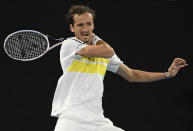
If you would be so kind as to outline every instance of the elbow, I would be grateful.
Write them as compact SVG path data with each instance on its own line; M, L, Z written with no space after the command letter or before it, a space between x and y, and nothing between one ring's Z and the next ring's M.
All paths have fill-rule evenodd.
M132 83L136 83L139 82L133 79L127 79L128 82Z
M125 76L127 81L133 83L131 82L136 82L135 75L135 70L134 70L130 68L129 71L126 76Z
M128 76L126 80L131 83L136 82L135 80L130 77L129 78Z
M126 80L129 82L133 82L131 79L127 78Z

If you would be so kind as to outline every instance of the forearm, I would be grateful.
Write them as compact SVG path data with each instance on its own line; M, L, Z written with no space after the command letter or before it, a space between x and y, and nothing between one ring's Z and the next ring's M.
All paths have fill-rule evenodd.
M127 81L134 82L151 82L161 80L168 78L169 78L169 75L167 71L165 75L164 72L149 72L138 70L136 70L132 69L131 73L131 77L127 79L129 80Z
M106 55L105 58L109 58L113 56L115 53L112 47L107 43L98 37L99 36L94 35L93 40L92 38L92 42L95 46L96 44L96 48L97 47L100 49L98 50L102 52L104 50ZM100 55L100 52L99 53Z
M107 48L111 49L113 52L114 54L114 50L113 49L109 44L102 40L99 40L96 44L98 47L99 45L104 47Z
M159 72L150 72L138 70L132 69L128 67L124 64L121 64L117 72L116 72L117 74L130 82L149 82L156 81L168 78L170 78L168 71L166 74Z
M179 70L180 69L184 67L188 66L188 65L184 59L179 58L175 58L175 59L172 64L168 70L168 72L164 73L165 72L160 73L162 72L150 72L138 70L132 69L126 66L125 64L121 64L118 69L116 73L117 74L130 82L148 82L157 81L159 80L171 78L175 76Z
M113 48L107 43L103 40L98 37L99 36L94 35L93 40L92 38L92 43L95 45L101 45L105 47L109 48L113 50Z
M83 48L77 52L75 53L78 55L90 57L96 57L107 58L111 58L114 54L115 53L112 47L104 41L99 38L99 37L95 35L92 39L91 43L92 41L92 43L87 45L85 48Z

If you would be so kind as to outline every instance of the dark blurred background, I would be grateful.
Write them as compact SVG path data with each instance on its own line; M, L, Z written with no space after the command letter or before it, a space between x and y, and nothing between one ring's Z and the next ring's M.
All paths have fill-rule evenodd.
M78 4L87 5L96 10L95 33L111 45L123 62L131 68L155 72L165 72L176 57L180 57L184 59L188 62L189 66L180 71L176 77L171 79L149 83L130 83L113 73L107 72L104 82L105 87L104 91L103 104L105 116L111 119L115 125L122 128L127 131L193 131L193 85L192 81L193 65L192 61L193 55L192 51L193 35L192 28L193 30L193 1L161 0L114 0L99 1L83 0L43 1L39 0L11 1L6 1L1 1L0 7L1 25L0 23L1 57L1 95L1 131L53 131L57 120L56 118L50 117L52 101L58 79L62 74L59 58L59 54L60 46L54 49L44 56L34 61L26 62L22 62L14 60L8 57L4 51L3 47L3 43L7 35L18 30L27 29L36 30L59 38L63 37L65 38L74 35L69 31L69 26L65 20L65 16L71 5Z

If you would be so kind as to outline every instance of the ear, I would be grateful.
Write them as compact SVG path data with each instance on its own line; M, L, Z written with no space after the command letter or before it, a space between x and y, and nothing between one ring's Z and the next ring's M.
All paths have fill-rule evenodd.
M71 23L70 25L70 28L71 32L74 32L74 27Z

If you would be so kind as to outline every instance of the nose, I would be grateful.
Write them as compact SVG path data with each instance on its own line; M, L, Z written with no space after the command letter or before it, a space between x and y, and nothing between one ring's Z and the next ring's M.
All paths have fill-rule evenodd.
M87 32L88 30L87 26L85 24L82 29L82 31L83 31Z

